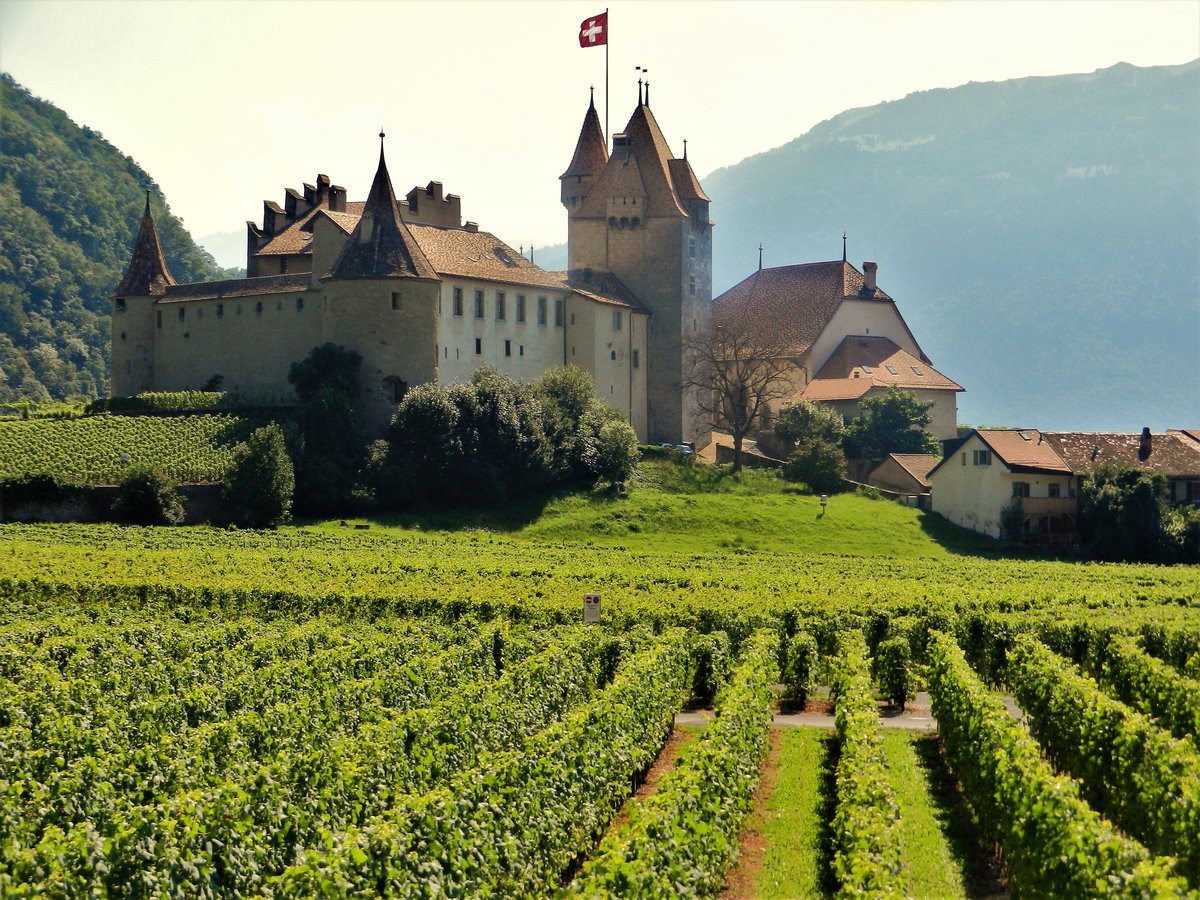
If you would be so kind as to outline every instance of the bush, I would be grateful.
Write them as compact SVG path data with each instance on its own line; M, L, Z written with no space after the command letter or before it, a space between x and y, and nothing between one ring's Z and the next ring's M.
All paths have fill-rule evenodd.
M891 704L903 710L907 701L915 697L915 689L912 666L911 649L907 638L897 637L882 641L878 645L872 661L872 676Z
M1111 561L1148 562L1171 562L1195 549L1181 546L1188 536L1187 518L1173 516L1166 503L1167 482L1165 476L1115 464L1106 464L1097 467L1082 479L1080 491L1080 529L1094 559ZM1192 525L1193 529L1200 530L1200 525Z
M1014 499L1001 510L999 521L1001 537L1007 540L1018 541L1024 539L1024 510L1020 499Z
M783 475L788 480L805 484L814 493L832 493L840 489L846 473L846 462L839 443L819 438L802 438L796 444L783 469Z
M847 458L869 460L883 459L890 453L921 453L941 456L941 443L925 428L930 422L929 410L934 406L933 401L919 401L913 393L889 387L885 392L864 398L859 404L860 414L845 427L844 448Z
M112 512L117 521L140 525L176 525L182 522L185 514L181 496L176 489L175 482L159 470L137 470L125 477L118 487L117 497L112 507Z
M239 525L255 528L273 528L289 519L295 485L293 466L286 449L283 432L279 425L272 423L253 432L247 442L234 450L234 461L223 483L224 495L232 513L233 521Z
M102 398L92 401L84 410L85 415L113 414L118 415L133 415L145 413L168 412L182 412L213 409L220 405L225 394L218 391L198 391L144 392L133 396Z
M787 645L783 674L784 683L787 689L787 697L803 707L817 681L819 666L819 655L817 642L810 634L802 632L795 635Z

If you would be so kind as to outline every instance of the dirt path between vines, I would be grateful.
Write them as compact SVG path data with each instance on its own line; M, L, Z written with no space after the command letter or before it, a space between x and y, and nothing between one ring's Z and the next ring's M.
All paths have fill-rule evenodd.
M766 841L757 826L770 801L776 785L779 765L781 737L779 730L773 729L770 733L770 747L761 767L759 784L751 799L751 810L739 838L739 855L736 863L726 874L726 888L720 895L721 900L740 900L754 897L754 886L762 865L763 854L766 848Z
M644 780L637 789L626 801L619 812L610 822L603 837L606 839L630 821L632 810L635 804L639 803L655 793L662 778L673 770L683 747L697 737L696 733L675 727L667 739L658 756L648 771Z

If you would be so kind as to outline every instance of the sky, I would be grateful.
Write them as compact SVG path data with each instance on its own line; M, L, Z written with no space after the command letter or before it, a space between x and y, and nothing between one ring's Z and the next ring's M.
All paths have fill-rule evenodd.
M515 246L543 246L566 240L557 178L568 165L593 84L601 117L605 116L605 49L578 46L581 21L604 10L603 1L478 2L266 0L158 0L0 0L0 66L32 92L103 135L151 174L194 237L243 230L246 219L261 222L263 200L282 203L284 192L326 173L354 199L364 199L375 170L381 127L397 194L436 179L462 198L463 215ZM934 88L1028 76L1088 72L1122 62L1145 66L1184 63L1200 56L1199 0L1008 2L945 0L846 2L610 1L609 8L608 113L610 132L621 130L637 103L637 65L647 69L653 109L676 156L688 139L688 156L699 176L787 142L840 112Z

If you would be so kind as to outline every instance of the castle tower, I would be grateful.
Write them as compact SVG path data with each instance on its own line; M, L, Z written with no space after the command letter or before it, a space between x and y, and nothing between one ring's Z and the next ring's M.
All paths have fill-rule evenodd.
M165 261L150 208L150 192L147 191L145 210L124 277L113 294L110 395L126 396L154 388L154 357L156 318L155 304L175 282Z
M382 136L378 168L360 218L322 282L323 340L356 348L363 356L360 378L368 427L377 431L385 427L395 406L409 386L438 380L438 327L441 279L403 221L384 158Z
M650 311L647 360L649 441L676 443L696 440L708 430L691 390L684 387L690 362L686 343L709 326L711 302L711 228L709 202L686 158L675 159L650 108L647 87L623 132L612 135L612 156L605 154L594 106L589 107L571 164L562 177L562 199L568 210L568 263L572 280L585 284L602 274L616 276Z

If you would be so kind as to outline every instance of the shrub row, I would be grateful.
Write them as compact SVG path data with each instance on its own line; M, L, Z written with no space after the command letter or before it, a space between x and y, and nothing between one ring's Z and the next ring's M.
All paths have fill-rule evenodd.
M113 414L133 414L163 412L179 412L205 410L214 408L221 404L224 393L217 391L177 391L175 392L146 392L131 396L121 396L96 399L88 404L84 411L84 415Z
M1085 799L1156 853L1180 856L1187 876L1200 886L1200 757L1191 741L1175 740L1151 721L1101 691L1097 684L1031 636L1019 636L1009 660L1009 682L1023 711L1029 716L1031 730L1057 768L1066 770L1080 780Z
M988 836L1000 846L1007 860L1011 882L1018 891L1034 896L1187 896L1187 882L1174 872L1174 861L1152 856L1142 844L1122 836L1080 797L1077 782L1055 774L1035 740L1007 712L1000 697L988 689L971 670L954 639L938 631L929 637L929 681L933 707L950 765L963 786L965 797Z
M818 646L814 637L807 632L797 632L786 644L785 657L782 664L783 680L788 697L802 708L807 701L809 695L818 682L820 658Z
M836 722L839 756L836 773L836 804L832 827L834 855L831 868L839 884L839 896L902 897L899 808L888 780L883 756L881 730L868 667L866 643L861 631L848 631L839 636L837 654L831 662L831 680L836 700Z
M491 754L443 787L419 797L412 797L360 827L326 835L321 848L304 851L275 887L275 897L344 896L349 893L409 896L525 896L553 892L573 860L587 849L627 796L633 776L647 767L658 753L690 682L690 654L685 631L671 628L649 649L633 657L608 688L563 720L532 737L520 750Z
M605 841L569 888L567 893L588 896L634 896L642 898L667 898L716 895L723 885L724 873L737 851L739 831L767 749L772 718L771 687L777 675L777 638L773 630L758 631L746 644L742 660L717 699L718 714L693 752L663 779L657 792L634 809L630 822Z
M1125 635L1113 635L1093 659L1092 671L1123 700L1143 712L1154 717L1173 734L1181 738L1200 734L1200 682L1181 673L1178 669L1144 652L1133 637Z

